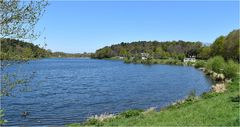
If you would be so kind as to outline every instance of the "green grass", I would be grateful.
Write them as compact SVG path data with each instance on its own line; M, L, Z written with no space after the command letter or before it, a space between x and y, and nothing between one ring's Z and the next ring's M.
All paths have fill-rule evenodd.
M228 89L225 93L219 93L221 94L213 93L207 93L203 95L198 99L191 101L187 101L181 104L178 104L171 106L165 108L160 111L155 111L145 114L141 113L138 115L134 115L131 117L126 117L119 115L115 118L102 121L87 122L80 124L79 123L68 125L71 126L81 126L85 125L90 126L88 125L99 126L169 126L167 125L174 126L189 126L187 125L193 126L197 125L204 126L240 126L239 115L239 78L236 78L233 83L229 84Z

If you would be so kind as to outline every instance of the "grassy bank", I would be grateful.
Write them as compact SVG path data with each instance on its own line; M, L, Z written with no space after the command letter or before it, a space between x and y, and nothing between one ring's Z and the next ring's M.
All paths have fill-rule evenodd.
M175 126L180 125L184 126L189 125L200 125L204 126L211 125L218 126L222 125L227 126L239 125L239 95L239 78L235 78L233 82L227 86L228 90L223 93L217 93L209 92L211 93L206 93L199 97L191 97L183 102L179 102L174 105L169 106L165 108L160 111L156 111L152 110L143 112L141 111L133 110L127 111L118 115L114 117L101 120L95 119L91 119L81 124L74 124L68 125L73 127L78 126L87 126L91 125L102 126L157 126L162 125L166 126L168 125Z

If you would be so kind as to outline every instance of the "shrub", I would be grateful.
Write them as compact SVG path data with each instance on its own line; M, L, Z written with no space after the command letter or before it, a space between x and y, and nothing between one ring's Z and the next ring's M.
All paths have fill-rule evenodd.
M127 118L135 116L140 116L138 115L142 114L143 110L138 110L134 109L136 110L130 110L120 113L120 116Z
M221 69L225 68L224 67L225 62L223 57L221 56L217 56L213 58L212 67L213 71L218 72L216 73L221 73Z
M197 61L195 64L195 65L196 68L200 68L205 66L205 62L203 61Z
M234 61L233 60L229 60L225 65L223 70L223 74L224 74L226 78L232 78L236 77L238 70L238 64L234 63Z
M194 65L194 62L187 62L187 65L190 66Z
M207 69L212 70L217 73L222 73L222 69L224 69L224 66L225 62L222 56L217 56L212 58L211 58L207 61L206 66Z
M234 81L229 85L227 85L227 89L231 92L236 91L234 90L239 90L240 88L239 81L240 83L240 76L237 76L231 80Z
M206 69L211 70L212 70L212 68L213 58L209 58L211 59L208 59L207 63L205 65Z

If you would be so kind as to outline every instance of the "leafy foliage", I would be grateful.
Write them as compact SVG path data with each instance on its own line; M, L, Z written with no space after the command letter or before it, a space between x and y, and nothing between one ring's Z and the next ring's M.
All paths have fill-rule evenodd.
M131 62L138 63L140 58L139 59L139 54L143 53L147 53L150 54L151 58L156 59L161 59L172 58L180 60L183 60L184 57L195 56L199 59L203 59L207 60L211 57L217 56L221 56L226 60L227 60L231 59L235 61L239 61L239 45L240 41L239 36L239 30L240 32L239 28L238 30L234 30L231 32L226 36L221 36L216 39L212 45L208 46L204 45L200 42L196 42L180 41L182 40L176 41L168 41L164 42L152 41L142 41L127 43L122 42L122 43L110 46L107 46L98 50L90 57L102 59L103 58L109 58L119 56L126 57L125 61L128 62L126 63ZM136 59L128 59L132 57L136 57ZM147 62L151 63L151 60Z
M212 58L211 58L207 61L206 68L210 70L214 70L213 71L218 73L222 73L223 70L225 65L225 62L222 56L217 56Z
M199 48L203 47L201 42L194 42L174 41L168 42L148 41L139 41L137 42L126 43L122 42L122 43L110 46L111 47L107 46L96 51L97 52L91 56L94 58L108 58L116 56L131 57L139 57L138 55L141 53L146 53L150 54L153 58L164 58L173 57L177 59L182 60L185 56L189 56L198 55L199 49Z
M35 31L34 29L41 16L42 16L48 3L46 0L30 1L10 0L0 0L0 26L1 26L0 33L0 37L3 38L12 38L31 39L36 38L38 35Z
M205 65L208 70L211 70L218 73L223 73L226 78L232 78L236 77L238 72L239 72L239 65L235 62L232 60L228 60L226 63L222 56L217 56L212 58L211 58L207 61L206 65Z
M212 50L209 46L205 46L201 48L199 53L198 57L202 59L209 59L211 56L211 50Z
M231 78L236 76L237 74L238 71L239 73L239 68L238 64L233 61L234 60L229 60L227 63L226 62L223 70L223 74L227 77L225 78Z
M239 28L238 30L234 30L231 32L226 36L222 36L218 37L215 41L211 46L211 56L214 56L219 55L224 57L224 59L232 59L238 61L239 61L239 49L240 40L239 36L240 36L239 30L240 32Z
M7 121L3 119L4 115L3 111L4 110L0 109L0 125L4 124L4 123Z
M196 62L194 67L199 68L204 67L205 66L205 62L202 60L200 60Z
M6 39L2 38L1 40L0 38L1 52L0 50L1 60L25 60L37 58L42 58L50 56L51 52L46 50L45 49L40 47L39 45L35 45L31 43L29 43L22 41L14 39Z

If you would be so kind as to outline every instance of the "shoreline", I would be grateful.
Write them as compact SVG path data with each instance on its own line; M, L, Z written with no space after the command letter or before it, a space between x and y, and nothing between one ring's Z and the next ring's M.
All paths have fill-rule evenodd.
M193 93L194 95L188 95L184 98L171 103L163 107L149 107L147 110L141 109L134 110L136 109L129 109L125 111L120 112L116 114L111 114L103 113L105 114L95 115L90 117L84 121L80 123L76 123L68 124L68 126L75 126L75 124L80 124L76 126L84 126L85 123L88 127L89 122L90 124L90 126L92 121L99 122L106 121L117 118L117 117L123 113L130 112L132 111L139 112L136 110L142 110L140 113L146 114L145 113L156 111L154 112L160 112L166 110L167 110L173 106L179 106L183 105L189 101L193 101L194 104L194 101L199 101L199 98L203 99L202 97L205 95L213 93L213 94L218 93L224 93L226 90L218 92L219 91L214 91L214 85L215 87L218 81L216 81L216 77L213 76L214 73L217 73L207 69L203 67L196 68L194 64L185 64L182 62L184 64L178 65L180 64L159 64L162 65L170 65L185 66L189 66L193 67L198 70L201 71L213 81L213 84L210 85L212 86L209 91L205 92L202 93L198 96ZM120 59L114 59L108 58L102 60L119 60L124 62L124 60ZM224 83L224 87L230 83L232 82L226 82L224 78L222 81ZM132 63L135 64L143 64L141 63ZM149 64L152 65L157 65L155 64ZM130 63L125 63L128 64ZM158 109L160 110L155 110ZM210 72L212 73L209 73Z

